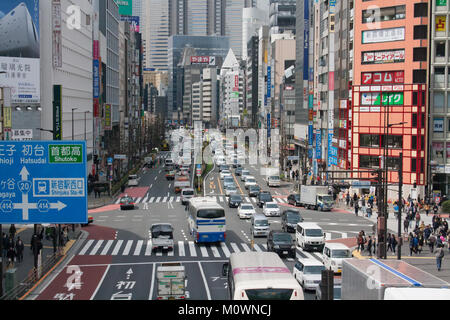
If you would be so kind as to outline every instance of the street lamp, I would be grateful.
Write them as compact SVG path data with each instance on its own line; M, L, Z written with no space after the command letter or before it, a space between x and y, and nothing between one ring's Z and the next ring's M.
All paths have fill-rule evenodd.
M76 110L79 108L73 108L71 109L72 111L72 140L74 140L74 110Z
M86 119L87 121L86 117L87 113L90 113L89 109L88 111L85 111L84 114L84 140L87 141L86 134Z

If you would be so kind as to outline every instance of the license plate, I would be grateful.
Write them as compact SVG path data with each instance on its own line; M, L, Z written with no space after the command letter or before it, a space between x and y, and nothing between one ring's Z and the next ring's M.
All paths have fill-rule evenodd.
M201 237L205 238L208 238L208 235L204 235Z
M168 300L175 300L175 297L169 297Z
M288 254L288 251L283 251L283 254Z
M338 268L337 273L341 273L342 271L343 270L339 269Z
M164 246L163 249L168 249L168 246Z

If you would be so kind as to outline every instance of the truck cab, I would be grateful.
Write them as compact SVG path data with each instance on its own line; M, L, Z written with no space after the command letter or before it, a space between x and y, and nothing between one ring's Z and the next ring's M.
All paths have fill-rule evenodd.
M159 249L164 250L173 250L174 246L173 233L173 228L171 224L165 223L160 223L156 224L152 224L149 234L149 239L151 242L152 251Z
M317 209L320 211L331 211L332 208L334 203L333 198L331 195L325 194L318 194L317 197Z

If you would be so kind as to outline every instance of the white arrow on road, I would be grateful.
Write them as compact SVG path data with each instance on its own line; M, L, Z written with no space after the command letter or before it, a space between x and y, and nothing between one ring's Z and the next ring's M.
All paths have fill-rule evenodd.
M130 278L133 273L132 269L131 268L126 272L127 276L127 280Z

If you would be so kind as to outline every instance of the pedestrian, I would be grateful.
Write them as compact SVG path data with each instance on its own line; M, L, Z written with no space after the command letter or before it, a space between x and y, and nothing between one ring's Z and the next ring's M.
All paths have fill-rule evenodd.
M10 228L9 229L9 234L13 236L11 237L14 238L16 233L16 229L14 224L11 224Z
M428 203L426 203L424 207L426 214L426 216L428 216L430 209L430 207Z
M362 232L359 232L358 237L357 235L358 251L360 252L364 250L364 238Z
M443 245L439 245L437 248L435 255L436 259L437 266L437 270L440 271L441 269L442 261L444 257L444 254Z
M394 255L395 254L395 250L398 243L398 242L395 237L395 235L392 235L391 242L393 244L391 244L393 251Z
M404 224L403 223L404 227L404 231L406 234L409 230L409 222L408 217L405 217Z
M369 253L369 256L372 256L372 249L373 243L372 238L373 237L369 236L367 245L367 249ZM374 252L375 254L375 249Z
M8 246L7 248L8 243L8 239L6 234L3 231L2 246L2 252L3 250L2 255L4 257L6 257Z
M295 171L292 171L291 175L292 173L292 179L294 182L295 178Z
M433 210L434 215L436 215L438 212L438 206L435 204L434 203Z
M358 216L358 210L359 208L358 201L355 201L354 203L355 215Z
M432 234L429 238L428 243L430 249L430 253L433 253L434 251L434 247L436 243L436 236Z
M364 217L366 214L366 210L364 197L362 197L361 202L361 212Z
M397 202L394 202L394 206L393 207L394 210L394 214L398 220L399 218L399 207Z
M17 259L19 263L23 261L23 256L24 246L23 242L19 236L16 243L16 251Z
M415 240L414 242L415 237L412 232L411 234L410 232L409 237L409 242L410 256L412 256L412 254L415 250Z
M15 248L13 246L9 246L11 247L8 247L7 256L8 261L7 266L7 268L12 267L14 267L15 253Z
M449 229L447 220L444 220L442 223L443 229L446 234L447 234Z
M370 218L372 214L372 208L370 204L368 202L366 211L367 213L367 217Z
M296 181L300 180L299 179L299 171L297 168L296 173Z
M419 255L422 251L422 250L424 243L424 238L423 233L420 232L417 238L418 238L418 249Z
M389 232L388 234L387 241L388 246L387 249L388 252L389 250L393 251L392 244L392 236Z
M358 200L358 195L357 197L356 191L353 196L353 202L357 202Z
M425 243L428 243L428 240L432 232L431 227L430 225L427 225L424 230L424 237Z
M347 192L346 197L346 202L347 208L349 205L350 201L350 197L349 192Z

